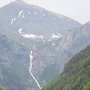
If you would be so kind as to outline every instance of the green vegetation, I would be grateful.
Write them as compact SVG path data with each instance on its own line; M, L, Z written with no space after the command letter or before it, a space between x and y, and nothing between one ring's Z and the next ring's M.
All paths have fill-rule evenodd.
M1 88L0 86L0 90L3 90L2 86Z
M87 47L87 48L83 50L72 58L69 63L65 65L64 71L50 83L41 90L90 90L90 46Z
M90 81L85 85L84 86L83 90L90 90Z

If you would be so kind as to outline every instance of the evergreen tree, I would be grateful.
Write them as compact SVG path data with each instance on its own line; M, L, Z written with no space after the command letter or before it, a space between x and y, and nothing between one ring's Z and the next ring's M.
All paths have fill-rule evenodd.
M83 90L90 90L90 81L84 86Z

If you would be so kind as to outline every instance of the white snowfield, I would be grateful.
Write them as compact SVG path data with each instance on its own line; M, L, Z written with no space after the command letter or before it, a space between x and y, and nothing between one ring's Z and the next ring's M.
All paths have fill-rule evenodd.
M23 11L24 10L21 10L18 15L18 18L22 15L23 19L25 17ZM14 17L11 21L11 26L17 18L17 16L15 19Z
M19 13L18 17L20 17L22 15L23 11L22 9Z
M36 83L39 89L41 89L42 88L37 80L34 76L32 72L32 67L33 69L32 63L33 65L32 61L33 63L33 57L32 52L31 50L30 57L30 63L29 72L31 76Z
M47 40L49 41L57 40L63 37L63 35L59 33L55 33L57 34L52 34L50 39Z
M31 39L43 39L45 37L43 35L39 35L31 34L23 34L22 30L24 29L22 28L21 27L18 31L22 37L23 35L24 38Z
M20 35L24 37L24 38L37 40L38 39L44 40L45 39L44 35L40 35L30 34L24 34L23 30L22 32L23 28L21 28L17 31L21 34ZM50 41L55 40L60 38L64 36L58 33L56 34L52 34L50 38L47 40Z
M23 28L21 28L17 31L21 34L22 34L22 32Z
M29 34L23 34L21 35L25 38L27 38L30 39L28 38L35 39L43 39L43 35L39 35Z
M25 18L24 12L22 15L23 18Z
M13 24L16 19L17 18L13 18L11 21L11 24Z
M60 37L64 37L60 34L58 33L56 34L52 34L52 37L50 38L55 39L56 38L57 39L62 38Z

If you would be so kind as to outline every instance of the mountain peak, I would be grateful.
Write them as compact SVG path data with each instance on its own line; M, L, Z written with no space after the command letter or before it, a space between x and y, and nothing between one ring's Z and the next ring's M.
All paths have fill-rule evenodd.
M88 21L88 22L84 24L84 27L90 27L90 21Z
M12 3L20 5L27 5L29 4L27 3L22 0L14 0L14 2L12 2ZM24 7L25 6L23 6L23 7Z
M14 0L14 3L22 4L23 3L27 3L22 0Z
M89 21L85 24L89 24L90 26L90 21Z
M18 3L21 3L25 1L22 0L14 0Z
M16 0L16 2L22 2L22 0Z

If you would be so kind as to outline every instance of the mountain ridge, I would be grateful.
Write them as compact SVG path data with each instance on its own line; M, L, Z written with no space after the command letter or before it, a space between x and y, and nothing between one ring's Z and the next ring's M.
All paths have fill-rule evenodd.
M44 31L48 31L49 33L49 31L54 33L57 32L64 34L67 30L68 28L68 30L75 27L79 27L81 24L75 21L74 20L62 15L58 15L52 12L46 10L40 7L33 5L28 5L28 4L23 2L21 3L20 4L21 0L18 4L17 0L16 2L13 2L6 6L0 9L1 14L0 16L2 17L1 19L3 24L3 20L4 22L5 20L4 25L6 25L8 23L9 28L14 29L10 27L12 27L12 25L9 24L10 19L11 21L13 20L15 26L14 27L18 28L16 29L23 27L21 26L24 26L26 30L24 31L30 32L30 31L34 33L37 32L39 35L41 31L41 33L47 33ZM17 19L17 15L21 12L21 16L18 18ZM20 22L21 22L23 23L19 23L21 24L19 25L16 24ZM6 14L8 17L8 18L5 16ZM28 24L28 31L27 28L25 27L27 27ZM40 31L35 30L37 29ZM25 21L26 23L26 24L24 23ZM57 23L57 24L55 23L56 21ZM31 28L30 26L31 23ZM20 26L22 27L18 27L19 26ZM34 26L33 24L34 22ZM5 23L6 21L6 24Z
M42 82L43 80L43 79L47 81L47 83L50 78L51 78L51 73L53 73L55 71L57 71L53 74L52 75L55 75L55 73L57 74L62 72L65 64L68 63L71 58L77 53L83 49L88 45L90 44L90 24L87 23L82 26L82 27L74 29L75 30L68 31L67 35L63 37L56 41L57 42L51 42L51 44L38 51L37 54L34 59L35 62L39 60L42 64L43 62L43 66L39 67L40 66L36 66L33 68L40 68L43 67L41 68L45 67L45 71L44 70L41 74L40 71L38 73L40 73L38 74L42 76ZM48 71L49 69L54 70L54 71L52 72ZM48 72L46 75L45 77L45 72ZM34 72L36 71L37 72L37 70L33 69L34 71ZM54 45L52 44L54 43ZM39 70L41 69L37 69Z
M6 90L21 90L19 89L26 90L38 90L38 88L36 84L29 73L29 70L30 58L29 58L31 50L32 50L33 54L33 67L32 72L36 79L40 82L41 86L44 86L45 84L59 73L60 66L58 64L64 60L60 61L58 56L60 54L56 49L60 50L60 46L59 48L60 43L65 36L69 29L70 30L74 28L79 27L82 25L76 21L69 18L65 16L61 15L60 16L55 13L51 12L39 7L33 5L29 5L21 1L16 1L18 2L13 2L6 6L2 8L0 8L0 27L1 25L0 32L0 37L1 35L0 42L0 52L2 49L2 51L5 55L5 57L1 57L1 61L5 62L4 63L9 60L9 63L11 63L7 66L2 63L0 63L0 75L3 76L3 81L1 77L0 79L1 81L0 83L4 86ZM44 35L42 36L48 39L44 40L46 39L41 40L37 39L29 38L27 37L33 37L35 38L40 36L38 35ZM60 35L64 37L60 37L57 39L55 39L56 35ZM51 41L50 38L48 38L52 36L53 38ZM20 34L21 30L23 32ZM4 47L5 45L6 47L6 48ZM58 60L59 62L59 63L57 62ZM54 72L51 71L54 70ZM3 37L2 35L3 33ZM8 49L8 53L7 51Z
M65 66L64 71L60 74L50 83L45 87L41 90L88 90L90 89L90 84L89 85L89 86L85 87L87 84L88 83L90 83L90 65L89 61L90 63L90 45L86 47L74 56L73 57Z

